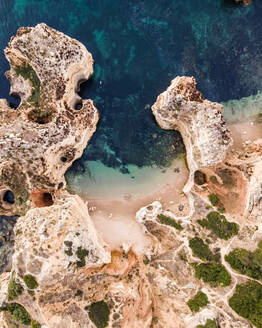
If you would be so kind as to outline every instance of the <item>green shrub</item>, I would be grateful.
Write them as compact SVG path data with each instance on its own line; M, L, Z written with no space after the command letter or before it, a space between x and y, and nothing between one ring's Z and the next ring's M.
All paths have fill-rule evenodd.
M224 213L225 211L225 207L223 206L219 207L217 209L220 213Z
M198 325L197 328L218 328L217 323L216 325L216 320L208 319L207 320L205 325Z
M72 248L73 244L72 241L64 241L64 245L68 248L65 250L65 254L69 255L67 256L72 256L73 254Z
M29 314L23 306L17 303L9 303L5 309L7 311L9 311L14 320L16 320L20 322L25 325L29 325L31 323L31 319Z
M26 285L29 289L34 289L38 287L38 284L34 276L29 274L27 276L26 274L23 278L24 281Z
M208 304L208 298L206 294L200 291L193 297L195 298L190 299L187 303L187 304L192 312L198 312L200 309Z
M31 97L27 100L37 106L39 106L40 100L40 81L36 73L33 68L29 65L24 63L22 66L18 66L15 68L15 72L17 76L22 76L25 80L29 80L32 86Z
M84 267L86 264L85 257L88 256L89 252L88 250L81 248L83 247L78 247L77 252L76 250L76 254L79 259L80 260L76 262L76 265L79 267Z
M251 322L255 327L262 328L262 285L254 281L249 281L239 285L237 285L234 295L229 299L229 304L232 309L239 315L245 318Z
M215 254L215 256L211 251L208 245L204 243L204 242L201 238L197 237L193 237L195 238L190 239L189 244L190 248L192 249L193 255L203 260L210 261L218 261L220 260L220 256L219 254Z
M158 218L160 222L160 223L170 226L180 231L184 229L183 228L181 225L171 218L162 214L161 214L157 216L159 217Z
M197 222L203 227L204 227L213 231L218 237L222 239L227 240L233 236L233 235L237 235L239 230L239 225L234 222L229 222L225 217L225 216L216 211L212 211L207 215L207 219L198 220Z
M41 325L39 324L40 323L35 320L31 320L31 324L30 322L31 328L41 328Z
M262 249L258 248L253 252L240 248L239 249L235 249L225 256L225 259L230 265L233 269L240 273L248 276L255 279L262 279Z
M14 276L14 274L12 274L9 284L8 288L8 292L7 297L8 301L11 301L17 299L19 295L23 292L23 288L20 284L16 283Z
M226 286L230 285L231 281L231 277L223 265L219 263L214 263L210 262L212 263L202 263L197 265L197 264L194 265L195 271L195 275L198 279L202 279L205 282L211 284L209 285L226 287Z
M90 320L94 323L97 328L103 328L107 327L109 318L110 312L109 308L106 302L102 301L97 302L93 303L92 303L89 310L89 316Z
M208 198L210 202L213 206L215 206L219 203L220 199L219 199L218 195L217 195L213 193L211 194L209 194Z

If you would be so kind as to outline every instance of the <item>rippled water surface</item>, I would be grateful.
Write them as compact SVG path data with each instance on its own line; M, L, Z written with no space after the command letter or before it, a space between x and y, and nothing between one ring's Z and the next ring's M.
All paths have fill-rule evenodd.
M0 11L1 15L0 26L0 97L16 102L8 96L9 84L3 73L9 68L2 51L13 34L19 26L31 26L43 22L81 41L92 54L95 60L95 73L93 79L83 84L80 92L81 96L94 99L101 114L101 118L96 132L81 159L75 162L69 173L70 178L83 175L87 178L87 183L96 181L96 174L102 179L110 173L111 180L114 168L116 184L120 173L132 179L143 179L141 172L136 176L137 169L152 166L163 174L164 170L179 153L183 152L183 146L180 135L174 131L163 131L156 124L151 113L150 108L159 93L166 89L171 79L178 75L193 75L197 79L199 88L208 99L218 101L224 101L254 94L262 88L262 0L254 0L250 7L234 6L230 0L146 0L73 0L0 0Z

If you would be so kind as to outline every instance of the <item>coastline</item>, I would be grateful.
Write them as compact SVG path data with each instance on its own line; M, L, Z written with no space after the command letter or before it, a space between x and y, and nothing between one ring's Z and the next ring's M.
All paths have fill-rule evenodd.
M233 122L228 127L223 117L223 105L203 98L197 88L195 77L179 76L172 80L167 90L160 94L152 107L153 114L162 129L180 131L186 148L186 160L182 155L165 171L158 168L130 168L131 176L123 175L118 180L115 172L102 166L96 171L87 172L86 176L75 176L74 186L80 184L79 195L70 193L64 183L64 173L74 160L79 157L96 128L98 112L91 100L81 100L76 93L82 69L87 79L93 71L93 58L82 44L43 24L30 28L20 28L5 51L12 69L7 73L13 92L19 88L22 101L19 111L13 111L5 100L0 100L2 144L9 147L8 152L3 147L0 174L2 186L0 196L0 214L22 212L14 228L15 242L11 271L0 275L0 325L6 327L67 328L69 323L72 328L103 327L170 328L178 322L180 328L195 328L196 324L212 324L227 328L230 321L237 327L248 327L247 319L255 325L262 317L261 303L262 295L262 271L251 264L262 263L262 193L261 166L262 143L260 118ZM55 62L52 74L45 73L45 67L52 62L45 54L48 48ZM243 311L247 299L252 306L247 317ZM19 126L21 134L10 133L5 137L11 123L15 132ZM250 286L259 293L255 305ZM109 173L104 181L99 174L103 171ZM86 58L89 64L88 70L83 66ZM245 109L245 100L238 103ZM61 80L68 83L61 87ZM205 301L198 304L198 297ZM236 266L236 260L242 265Z

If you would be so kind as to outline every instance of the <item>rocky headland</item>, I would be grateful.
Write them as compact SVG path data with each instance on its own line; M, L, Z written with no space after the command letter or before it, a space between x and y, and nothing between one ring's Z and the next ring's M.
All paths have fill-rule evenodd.
M0 277L0 327L12 327L25 328L30 326L36 328L106 328L175 328L230 328L261 327L262 273L262 246L259 242L262 237L261 204L262 194L261 167L262 140L251 141L239 148L233 143L234 137L224 122L222 105L205 100L197 89L195 80L191 77L176 77L164 93L157 98L152 110L158 124L164 129L180 130L186 149L189 178L181 193L187 201L188 211L184 215L182 203L177 204L178 212L158 200L142 207L133 218L150 241L142 252L138 253L132 248L114 249L105 242L95 227L86 202L67 191L64 174L73 161L80 156L95 130L98 119L98 111L91 100L82 100L77 93L80 83L93 74L93 58L81 43L43 24L30 28L20 28L4 52L10 63L10 71L6 73L11 85L11 94L19 96L21 102L17 110L11 109L6 100L0 100L0 175L1 191L0 215L19 215L14 230L14 246L11 265Z

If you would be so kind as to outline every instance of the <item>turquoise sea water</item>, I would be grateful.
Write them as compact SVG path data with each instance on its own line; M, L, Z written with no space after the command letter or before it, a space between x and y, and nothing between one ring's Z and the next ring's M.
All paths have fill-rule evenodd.
M102 115L96 132L80 160L76 161L70 171L71 176L85 174L89 163L98 162L100 179L108 173L107 168L112 168L118 173L129 175L130 179L137 179L128 168L152 166L162 169L170 165L171 161L184 149L179 133L172 131L163 131L156 124L149 108L154 102L158 94L166 89L171 79L178 75L193 75L197 80L199 88L206 98L215 101L224 101L251 95L262 89L262 0L253 0L252 6L246 7L233 5L233 1L224 0L100 0L0 0L0 98L6 98L14 104L18 102L8 96L9 84L3 74L9 68L2 51L13 34L19 26L31 26L43 22L81 41L92 54L95 60L95 73L93 78L81 86L80 96L93 99Z

